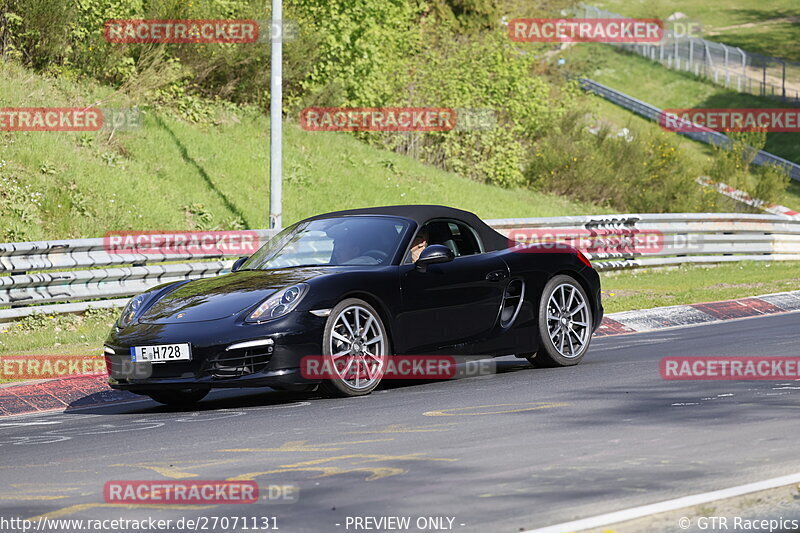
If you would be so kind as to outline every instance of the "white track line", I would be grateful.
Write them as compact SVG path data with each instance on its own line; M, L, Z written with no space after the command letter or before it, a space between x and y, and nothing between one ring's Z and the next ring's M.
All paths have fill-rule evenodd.
M526 531L523 533L560 533L577 531L611 525L652 515L686 508L756 492L793 484L800 483L800 472L790 475L705 493L693 495L591 517Z

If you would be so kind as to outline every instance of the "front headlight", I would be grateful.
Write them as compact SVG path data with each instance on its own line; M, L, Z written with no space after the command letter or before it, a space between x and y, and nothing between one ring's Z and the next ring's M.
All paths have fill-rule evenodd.
M147 300L148 294L140 294L129 301L123 310L117 322L120 328L126 328L132 323L142 309L145 301Z
M295 309L303 297L308 291L308 285L304 283L300 283L289 287L275 293L264 301L250 314L246 320L248 322L261 322L282 317Z

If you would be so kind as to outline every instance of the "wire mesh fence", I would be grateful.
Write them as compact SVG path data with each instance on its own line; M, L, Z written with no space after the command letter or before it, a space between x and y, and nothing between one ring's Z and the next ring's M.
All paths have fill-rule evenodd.
M754 53L720 43L676 32L666 24L663 41L653 44L614 43L619 47L660 63L668 68L688 72L712 80L714 83L739 92L780 99L784 103L800 107L800 63ZM621 15L586 4L580 4L580 15L585 18L627 18Z

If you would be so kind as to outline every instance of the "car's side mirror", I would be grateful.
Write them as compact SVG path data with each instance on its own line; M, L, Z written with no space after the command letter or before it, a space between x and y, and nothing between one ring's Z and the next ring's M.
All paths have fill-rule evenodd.
M232 272L235 272L239 270L244 262L248 260L249 258L248 256L244 256L237 259L234 263L231 269Z
M446 246L442 245L429 245L421 253L415 264L418 270L425 272L429 265L448 262L454 260L455 256L452 250Z

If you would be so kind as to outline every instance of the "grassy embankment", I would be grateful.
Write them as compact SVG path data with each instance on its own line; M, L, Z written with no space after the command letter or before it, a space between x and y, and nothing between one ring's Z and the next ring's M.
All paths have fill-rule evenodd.
M5 133L0 135L0 177L4 180L0 192L3 216L0 226L2 241L99 236L110 230L133 229L181 230L202 228L265 227L268 205L266 120L258 111L220 109L214 122L193 124L166 112L147 110L142 129L128 132L82 134L72 133ZM288 123L285 132L285 221L289 223L315 213L348 207L395 203L441 203L472 210L484 218L602 213L599 207L523 190L509 190L470 181L402 156L369 147L344 134L307 133ZM775 264L769 266L748 264L603 274L607 312L743 296L797 288L797 264ZM30 317L0 335L0 354L98 354L115 314L99 312L86 316ZM47 80L9 64L0 64L0 103L3 107L41 105L76 105L125 106L126 101L105 88L80 85L65 80ZM689 141L687 156L701 166L704 155L693 152ZM625 114L616 111L619 121Z

